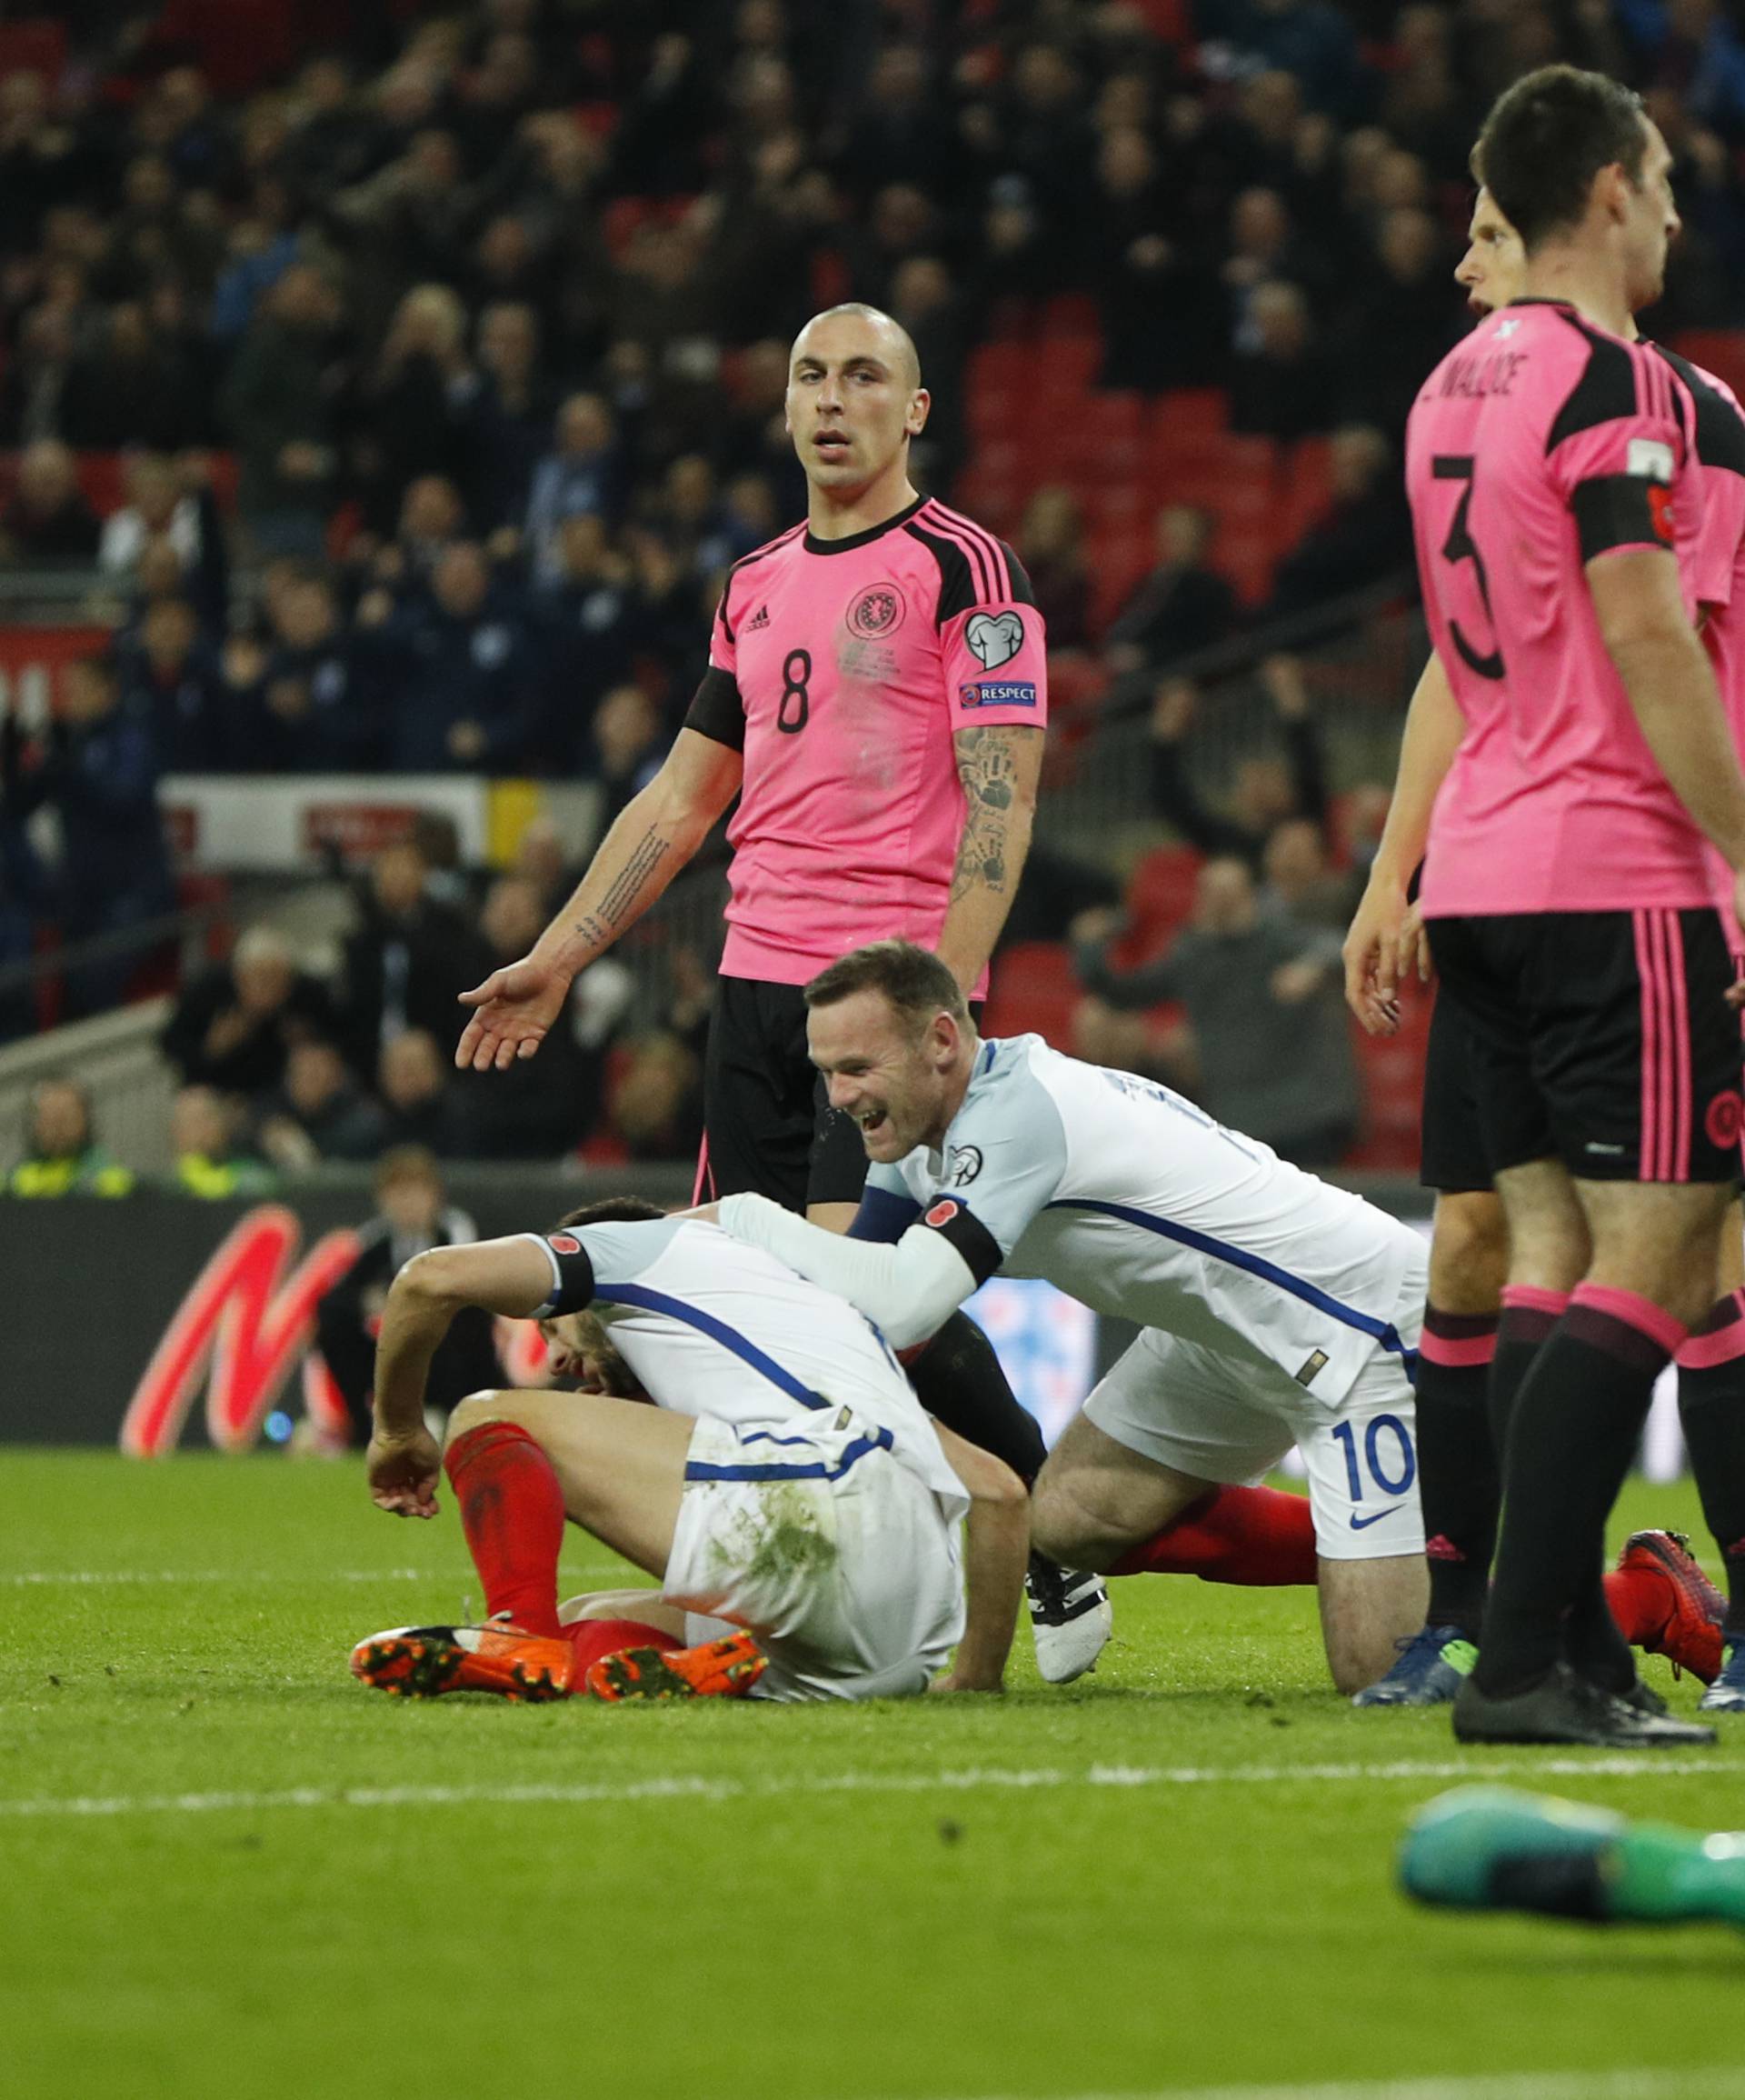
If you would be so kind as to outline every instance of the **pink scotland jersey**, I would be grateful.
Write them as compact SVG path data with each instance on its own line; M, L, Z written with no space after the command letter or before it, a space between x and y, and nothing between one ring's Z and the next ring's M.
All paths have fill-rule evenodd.
M1696 408L1695 445L1700 504L1675 505L1678 547L1687 602L1700 626L1736 746L1745 758L1745 413L1727 383L1660 345L1655 346L1688 386ZM1705 846L1713 894L1736 955L1744 942L1732 913L1733 874L1713 846Z
M686 717L686 726L744 752L743 795L727 833L733 850L723 975L780 984L801 985L849 950L877 939L902 936L932 948L942 925L965 808L952 742L956 732L1009 725L1042 728L1047 706L1044 628L1019 559L998 539L936 500L921 499L879 527L830 543L798 526L733 565L713 625L709 670Z
M1583 570L1588 561L1616 551L1674 546L1676 514L1697 519L1702 494L1695 471L1694 406L1683 384L1659 351L1607 335L1561 304L1529 299L1494 313L1437 367L1415 402L1407 434L1407 483L1431 635L1467 722L1467 735L1436 804L1421 889L1427 916L1701 906L1714 897L1704 843L1652 758L1602 641Z

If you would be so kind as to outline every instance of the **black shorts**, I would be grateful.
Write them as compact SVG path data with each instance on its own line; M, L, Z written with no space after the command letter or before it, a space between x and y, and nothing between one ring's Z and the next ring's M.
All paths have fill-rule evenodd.
M1742 1055L1738 1018L1725 999L1735 972L1719 914L1712 907L1627 911L1505 915L1433 919L1428 926L1443 1001L1454 1002L1466 1024L1485 1154L1492 1174L1543 1158L1557 1157L1580 1179L1727 1184L1739 1178Z
M860 1131L852 1118L829 1107L824 1085L807 1056L806 1010L800 986L722 976L718 980L705 1055L703 1150L699 1176L700 1200L752 1191L798 1212L815 1203L858 1203L868 1167Z
M1427 1188L1450 1195L1490 1190L1493 1183L1484 1135L1471 1024L1456 999L1438 995L1432 1011L1425 1055L1421 1129L1421 1184Z

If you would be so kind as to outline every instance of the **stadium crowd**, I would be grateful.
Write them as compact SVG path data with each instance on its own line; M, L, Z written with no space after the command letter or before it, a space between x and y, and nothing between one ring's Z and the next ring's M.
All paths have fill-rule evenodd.
M1471 195L1466 153L1486 103L1521 68L1561 55L1638 82L1671 146L1685 224L1656 329L1745 323L1745 42L1713 1L1117 0L842 1L828 13L772 0L570 5L560 0L211 9L176 0L158 10L94 5L0 73L0 442L15 452L0 540L11 566L94 569L119 614L111 649L65 677L59 721L35 739L9 719L0 755L0 962L28 955L45 921L70 942L156 918L176 895L154 796L166 771L483 772L599 781L609 818L659 764L700 674L723 568L801 515L804 487L781 419L788 340L811 311L844 296L888 307L915 336L934 407L913 463L920 485L948 493L974 451L972 352L1065 298L1094 315L1105 388L1225 390L1232 428L1288 441L1333 435L1329 502L1255 605L1238 600L1206 511L1172 502L1159 512L1155 565L1109 620L1100 615L1075 497L1042 489L1017 535L1058 655L1084 662L1109 704L1154 706L1155 813L1212 859L1193 909L1201 943L1265 936L1267 1029L1289 1033L1304 1001L1327 1019L1313 1131L1244 1101L1228 1113L1311 1157L1335 1156L1358 1112L1325 944L1348 893L1329 865L1325 771L1303 770L1312 730L1286 710L1287 779L1236 781L1234 814L1205 812L1181 762L1194 704L1171 667L1246 625L1298 611L1397 570L1406 535L1396 447L1414 387L1466 323L1452 275ZM187 1084L244 1104L225 1136L279 1166L414 1138L443 1151L548 1155L598 1127L605 1032L535 1067L525 1100L475 1098L444 1070L454 994L540 923L514 876L435 938L445 968L429 1007L419 971L384 990L383 922L448 911L384 856L336 987L290 986L249 1026L248 964L184 989L167 1045ZM1195 1079L1231 1072L1192 950L1154 983L1110 963L1107 919L1081 924L1084 1045ZM1164 989L1185 1005L1187 1035L1143 1050L1118 1012ZM126 968L99 961L68 981L68 1011L93 1011L122 995ZM122 454L120 501L98 515L88 457ZM59 865L39 860L25 820L50 803L62 821ZM677 1105L655 1127L689 1134L693 1113Z

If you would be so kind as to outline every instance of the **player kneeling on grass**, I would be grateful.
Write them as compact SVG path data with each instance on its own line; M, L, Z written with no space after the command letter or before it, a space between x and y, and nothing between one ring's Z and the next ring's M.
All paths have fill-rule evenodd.
M584 1206L553 1231L430 1251L402 1269L390 1293L379 1340L369 1487L377 1505L402 1515L434 1516L437 1473L446 1469L485 1595L484 1625L398 1629L365 1639L352 1654L354 1674L384 1690L424 1695L469 1689L540 1700L585 1693L608 1700L715 1694L798 1700L1000 1689L1027 1562L1029 1510L1023 1485L1003 1464L930 1422L880 1335L850 1305L713 1227L627 1198ZM556 1375L580 1377L585 1390L486 1392L463 1402L450 1419L445 1454L423 1425L424 1375L451 1320L468 1305L540 1320ZM556 1570L566 1518L662 1582L662 1586L558 1606ZM968 1512L967 1553L960 1557L958 1523Z
M1143 1330L1064 1431L1036 1481L1032 1521L1036 1545L1066 1566L1113 1574L1187 1573L1236 1584L1317 1583L1330 1672L1346 1693L1372 1682L1421 1623L1427 1592L1409 1376L1423 1307L1426 1256L1417 1234L1353 1195L1319 1182L1161 1085L1059 1055L1035 1035L982 1042L951 972L919 946L888 940L853 951L805 986L810 1054L835 1106L854 1117L871 1164L861 1210L847 1237L823 1231L754 1195L734 1194L717 1206L723 1226L856 1305L899 1349L921 1341L994 1272L1042 1277L1094 1309ZM1308 1499L1250 1485L1296 1444L1309 1465Z

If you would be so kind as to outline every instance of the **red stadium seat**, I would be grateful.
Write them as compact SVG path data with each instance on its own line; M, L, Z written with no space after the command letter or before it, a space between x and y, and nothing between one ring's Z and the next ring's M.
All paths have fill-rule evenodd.
M1129 925L1117 946L1114 960L1120 968L1133 969L1162 953L1191 914L1202 855L1191 845L1171 845L1154 848L1137 864L1129 878L1124 901Z
M1422 1101L1423 1066L1432 1001L1411 993L1402 1002L1402 1027L1394 1037L1374 1038L1352 1026L1364 1105L1363 1136L1345 1164L1371 1171L1415 1173L1418 1165Z
M1101 347L1102 330L1101 311L1096 298L1085 294L1065 294L1050 298L1043 311L1042 331L1045 337L1063 336L1092 339Z
M1150 419L1153 429L1178 432L1205 429L1226 429L1229 418L1229 399L1224 388L1177 388L1164 391L1152 402Z
M67 34L64 21L45 17L35 17L0 25L0 77L25 72L39 74L51 87L57 84L65 66Z
M1072 1016L1082 998L1068 949L1062 944L1048 942L1018 942L995 958L983 1022L983 1033L993 1037L1037 1032L1058 1048L1071 1048Z
M1745 399L1745 330L1710 329L1684 331L1673 341L1672 347L1687 359L1725 382L1735 393Z
M968 389L973 418L974 397L987 387L1022 395L1027 392L1033 376L1033 348L1030 344L1017 341L988 341L980 345L971 355L968 371Z

